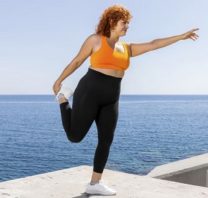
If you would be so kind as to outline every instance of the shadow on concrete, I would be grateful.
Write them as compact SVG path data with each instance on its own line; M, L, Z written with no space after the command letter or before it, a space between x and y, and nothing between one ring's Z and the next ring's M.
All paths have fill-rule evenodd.
M96 196L104 196L106 195L102 195L96 194L92 195L85 193L83 193L79 196L75 196L71 198L86 198ZM115 196L115 195L114 194L114 196Z

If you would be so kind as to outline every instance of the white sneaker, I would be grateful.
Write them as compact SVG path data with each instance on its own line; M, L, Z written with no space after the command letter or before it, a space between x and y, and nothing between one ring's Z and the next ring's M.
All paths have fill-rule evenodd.
M74 92L68 87L64 85L61 85L61 89L59 91L56 95L56 99L59 100L62 96L63 98L63 96L67 99L72 96Z
M115 195L116 193L116 191L115 190L110 188L101 182L97 183L93 185L92 185L89 183L88 183L86 188L85 193L90 194L106 195Z

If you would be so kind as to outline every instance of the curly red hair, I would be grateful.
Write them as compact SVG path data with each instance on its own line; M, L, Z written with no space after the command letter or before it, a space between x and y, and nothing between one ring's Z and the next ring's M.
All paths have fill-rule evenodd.
M131 13L124 7L120 5L117 4L112 6L104 10L103 14L101 15L100 20L97 26L96 30L96 34L99 34L104 35L108 37L110 37L110 30L114 28L119 20L124 20L125 22L129 22L132 17ZM111 24L110 22L111 20Z

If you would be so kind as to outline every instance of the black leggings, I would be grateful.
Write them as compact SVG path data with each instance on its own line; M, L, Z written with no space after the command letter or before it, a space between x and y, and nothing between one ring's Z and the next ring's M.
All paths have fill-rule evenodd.
M111 144L113 139L118 117L118 111L120 91L120 87L122 78L115 77L101 73L92 69L88 68L87 72L80 80L75 90L73 95L72 108L68 102L61 103L60 106L62 122L65 131L67 136L68 140L72 142L80 142L85 136L89 130L94 120L95 120L97 128L98 134L98 144L95 152L94 161L93 171L100 173L102 173L108 158Z

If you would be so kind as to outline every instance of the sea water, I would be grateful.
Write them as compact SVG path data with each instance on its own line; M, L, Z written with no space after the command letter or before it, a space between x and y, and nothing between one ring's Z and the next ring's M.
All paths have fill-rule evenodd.
M205 153L208 151L208 95L121 95L119 103L119 115L114 137L109 156L105 168L134 174L145 175L156 166L189 157ZM92 167L95 150L97 145L97 130L94 122L84 139L79 143L73 143L68 141L62 126L59 106L52 95L0 95L0 181L4 181L67 168L83 165L88 165Z

